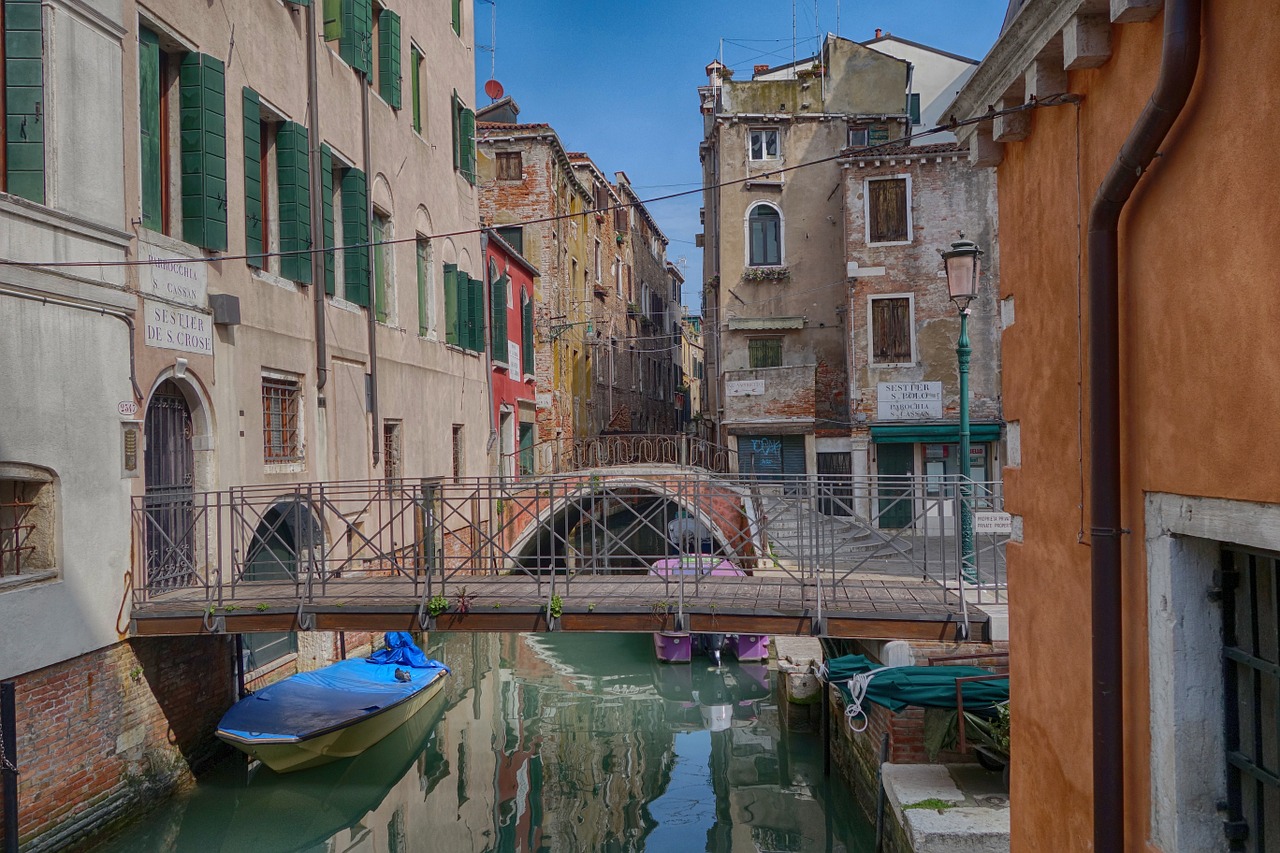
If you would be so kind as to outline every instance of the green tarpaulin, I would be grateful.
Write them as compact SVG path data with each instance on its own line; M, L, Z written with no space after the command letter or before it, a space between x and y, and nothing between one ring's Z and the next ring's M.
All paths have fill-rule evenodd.
M883 667L861 655L850 655L829 660L826 665L826 679L839 688L846 701L851 697L848 683L851 678L875 672L866 685L865 699L897 712L909 706L953 709L957 707L956 680L963 677L991 675L990 671L979 667L955 665L933 666ZM1009 679L1003 678L962 683L965 711L981 712L1009 699Z

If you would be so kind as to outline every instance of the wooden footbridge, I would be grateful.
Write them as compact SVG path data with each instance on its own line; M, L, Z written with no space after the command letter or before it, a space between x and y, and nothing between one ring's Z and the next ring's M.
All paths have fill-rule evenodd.
M671 458L668 445L658 454L637 454L634 436L629 444L573 457L570 471L520 478L412 479L246 486L176 498L139 498L134 507L136 556L130 630L134 636L298 630L625 631L682 630L892 639L986 639L988 620L980 606L1004 601L1003 538L976 537L974 571L960 574L960 501L991 508L999 496L975 483L966 499L957 482L904 478L860 480L846 476L767 477L711 469L734 467L710 456ZM884 528L881 519L910 517L905 527Z

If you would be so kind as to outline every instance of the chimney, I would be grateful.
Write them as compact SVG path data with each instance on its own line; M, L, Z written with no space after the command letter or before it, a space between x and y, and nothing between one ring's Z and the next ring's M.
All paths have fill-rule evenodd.
M882 37L883 33L882 28L875 28L875 38L878 39Z
M770 64L757 64L753 66L753 76L757 76L763 73L768 72L770 68Z

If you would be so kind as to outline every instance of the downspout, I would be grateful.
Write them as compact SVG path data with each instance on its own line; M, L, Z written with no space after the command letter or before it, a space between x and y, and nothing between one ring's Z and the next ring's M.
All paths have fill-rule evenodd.
M1124 849L1124 760L1122 605L1121 499L1118 227L1121 214L1140 178L1185 105L1197 72L1200 48L1201 0L1166 0L1161 69L1156 88L1107 175L1099 187L1089 216L1088 257L1090 346L1089 359L1091 470L1091 528L1093 712L1093 768L1094 850L1098 853L1118 853Z
M127 311L96 306L87 304L0 286L0 295L82 310L101 315L113 317L124 322L128 328L129 336L129 377L135 399L140 404L145 402L145 396L137 383L135 361L135 349L136 327L133 314Z
M363 165L366 178L366 217L369 228L367 239L369 243L369 304L367 308L367 332L369 356L369 404L371 416L372 444L372 460L375 467L381 463L381 428L379 410L376 332L377 325L376 312L377 285L374 253L378 247L372 245L373 205L373 180L371 156L370 97L371 80L366 74L361 87L361 107L363 150Z
M486 331L484 337L485 350L484 359L488 397L489 418L491 427L488 445L491 449L496 441L498 449L497 458L497 474L501 479L503 469L502 450L499 433L499 416L494 393L493 370L493 327L492 284L489 259L487 254L489 237L487 228L480 233L483 292L483 317Z
M308 48L308 108L310 123L309 167L311 178L311 214L312 246L324 246L323 188L319 107L318 55L315 4L308 4L306 8L306 25ZM324 393L327 382L327 354L325 324L325 252L311 252L312 270L313 310L317 374L316 381L317 407L323 409L326 405Z

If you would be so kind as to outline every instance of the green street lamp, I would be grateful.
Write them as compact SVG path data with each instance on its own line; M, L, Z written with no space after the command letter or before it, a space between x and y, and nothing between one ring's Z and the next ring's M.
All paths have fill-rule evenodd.
M949 250L941 252L945 267L950 298L958 305L960 316L960 333L956 349L959 369L960 426L961 572L964 579L975 584L978 580L975 560L970 456L969 383L971 348L968 332L969 305L977 295L983 251L973 242L965 239L962 232L958 240L951 243Z

